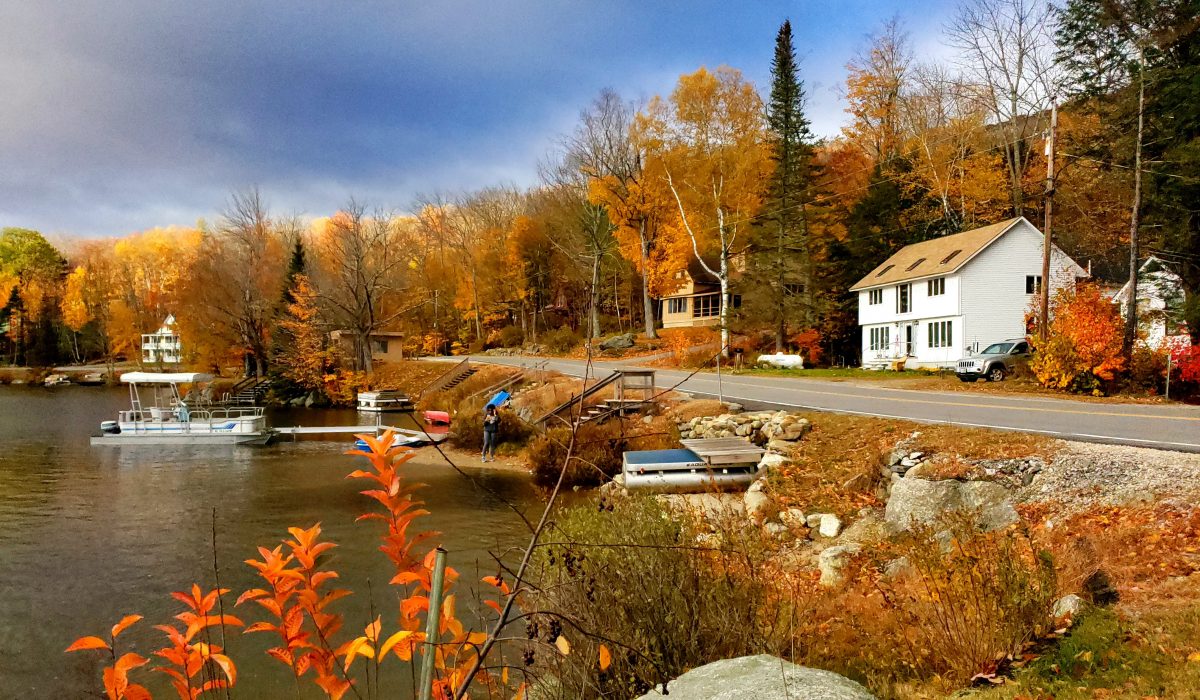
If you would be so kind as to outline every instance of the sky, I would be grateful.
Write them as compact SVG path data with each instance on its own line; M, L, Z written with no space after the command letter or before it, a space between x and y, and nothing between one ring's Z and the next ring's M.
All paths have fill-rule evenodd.
M834 136L846 119L842 94L846 63L888 17L900 17L920 58L942 55L937 35L953 9L953 0L872 0L676 2L596 0L389 1L375 0L124 0L120 1L0 0L0 226L32 227L55 238L116 236L157 226L188 225L218 216L231 192L257 186L274 213L317 217L334 212L352 196L373 206L407 211L421 194L460 192L496 184L536 185L537 167L600 91L607 87L636 102L670 92L680 74L723 64L739 68L767 94L774 37L782 20L790 18L815 133Z

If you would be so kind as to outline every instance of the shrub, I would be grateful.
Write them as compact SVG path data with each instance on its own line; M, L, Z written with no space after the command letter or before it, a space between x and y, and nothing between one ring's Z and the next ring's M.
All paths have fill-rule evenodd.
M489 397L476 397L461 402L454 416L453 425L449 438L451 444L462 449L480 449L482 442L484 407ZM497 433L497 448L506 445L523 445L533 433L532 427L511 411L501 408L498 412L500 420Z
M1171 351L1172 363L1178 371L1180 380L1195 384L1200 384L1200 346L1193 345L1184 347L1177 347Z
M581 343L581 337L574 331L568 327L563 326L546 332L539 336L539 342L545 346L550 352L557 353L565 353L570 351Z
M1122 351L1123 324L1118 309L1101 295L1097 286L1089 284L1080 284L1073 288L1063 289L1056 293L1051 305L1052 317L1046 341L1035 341L1036 353L1030 365L1041 384L1051 388L1082 392L1098 393L1103 382L1111 382L1124 366Z
M489 333L488 345L495 347L509 348L520 347L524 342L524 332L517 326L510 325Z
M758 653L781 653L786 626L772 623L786 605L772 605L767 562L761 547L750 541L738 551L692 547L697 533L687 524L673 518L652 498L628 498L612 504L590 501L565 510L557 520L554 544L540 549L534 566L537 595L530 600L536 612L526 631L530 637L552 643L558 629L571 629L559 621L560 616L581 628L604 636L612 654L612 665L605 671L598 667L599 643L591 638L572 639L572 653L565 657L554 651L536 651L535 672L552 678L553 694L545 697L570 698L633 697L694 667L720 659Z
M901 555L909 562L905 574L880 580L880 589L909 631L910 666L923 676L935 675L959 682L996 674L1007 659L1020 655L1026 643L1048 633L1057 592L1053 560L1048 553L1036 547L1030 533L1014 528L987 533L976 531L972 513L947 513L937 527L919 525L889 556Z
M623 451L634 449L661 449L674 445L674 436L661 429L650 433L637 432L621 421L613 420L602 423L584 423L579 427L571 460L566 462L567 450L571 442L571 430L565 426L552 428L532 441L526 452L533 474L534 483L543 488L553 488L566 461L563 487L593 487L604 483L621 471Z
M1168 352L1166 348L1155 348L1139 343L1133 350L1127 381L1128 388L1154 393L1162 393L1167 370Z
M665 329L662 333L665 348L673 353L677 362L683 364L689 360L696 361L689 356L702 354L710 359L719 349L719 334L714 329L705 327ZM711 351L707 346L712 346Z
M808 365L813 366L817 365L821 360L823 353L821 346L822 337L819 331L815 329L807 329L795 335L789 340L797 347Z

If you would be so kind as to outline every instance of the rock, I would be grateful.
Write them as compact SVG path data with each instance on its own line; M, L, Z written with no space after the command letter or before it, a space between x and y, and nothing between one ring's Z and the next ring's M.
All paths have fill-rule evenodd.
M866 509L849 526L845 527L838 537L839 543L846 544L851 542L868 545L884 541L895 534L894 528L881 517L882 513L871 509Z
M784 524L773 522L768 522L764 524L764 530L770 535L777 538L781 538L790 533L790 528Z
M888 456L887 463L889 467L898 465L905 456L906 458L906 451L898 448L892 450Z
M1075 619L1082 610L1084 604L1084 600L1078 596L1073 594L1069 594L1057 600L1054 605L1053 611L1053 615L1056 620L1061 618L1068 617Z
M599 490L599 494L602 498L609 499L617 499L622 498L628 495L628 491L623 486L618 484L614 481L610 481L600 486Z
M748 492L761 492L765 490L766 483L765 479L760 477L753 482L748 488Z
M763 455L758 464L758 470L769 470L778 468L791 462L786 456L780 454L767 452Z
M627 333L614 336L602 341L599 345L600 349L605 350L613 350L628 349L634 347L635 343L635 335L631 333Z
M917 461L913 459L908 457L902 458L897 466L907 469L917 466Z
M851 557L861 551L861 545L854 543L829 547L823 550L818 556L818 564L820 571L820 585L827 587L839 586L844 580L843 569Z
M889 561L885 566L884 571L884 576L889 579L893 579L905 573L911 567L908 558L903 556Z
M835 515L826 513L820 516L819 528L818 531L821 536L829 538L834 538L841 532L842 524L839 518Z
M785 525L793 529L807 528L807 520L802 510L797 508L791 508L783 511L779 515L780 521Z
M725 407L729 413L734 414L741 413L743 410L743 406L738 403L730 403Z
M673 512L687 515L710 522L715 522L732 517L742 517L745 511L745 506L738 494L728 493L696 493L692 494L660 494L655 497L657 501Z
M647 425L649 425L653 423L653 416L647 415L642 418L642 422Z
M315 395L315 391L307 395L304 400L303 404L305 408L311 408L316 400Z
M626 486L625 485L626 479L625 475L622 471L613 477L612 482L622 487Z
M901 530L906 530L913 521L925 524L935 524L942 514L950 511L967 510L978 511L980 528L988 532L1017 522L1019 517L1009 498L1009 492L1001 485L989 482L961 482L949 480L935 481L905 477L893 483L885 514L888 523Z
M762 654L718 661L691 670L667 684L668 695L661 686L641 696L636 700L655 700L666 697L684 700L875 700L863 685L830 671L799 666L770 655Z
M806 523L809 528L816 529L820 527L821 521L821 514L811 514L806 516Z
M792 443L781 439L770 439L766 445L766 449L779 454L790 455L795 446Z
M771 498L764 492L760 490L758 491L747 491L743 497L745 511L748 517L756 522L762 522L768 517L772 502Z
M735 435L741 437L746 437L750 436L753 431L752 426L747 423L738 426L735 430Z
M917 451L909 453L908 458L914 461L920 460L923 457L924 453Z

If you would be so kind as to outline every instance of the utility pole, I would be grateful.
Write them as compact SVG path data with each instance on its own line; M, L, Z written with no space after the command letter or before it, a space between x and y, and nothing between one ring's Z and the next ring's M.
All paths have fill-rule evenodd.
M1144 51L1139 40L1138 49L1139 80L1138 122L1135 149L1134 188L1130 230L1130 277L1129 286L1130 292L1127 305L1122 351L1126 358L1132 357L1133 346L1136 340L1138 318L1137 313L1139 254L1139 217L1140 213L1142 145L1144 124L1145 62Z
M1055 188L1055 144L1057 121L1057 103L1052 106L1050 126L1046 146L1047 170L1044 195L1044 244L1040 290L1041 306L1039 336L1044 342L1048 336L1049 318L1049 298L1052 245L1052 231L1053 199Z

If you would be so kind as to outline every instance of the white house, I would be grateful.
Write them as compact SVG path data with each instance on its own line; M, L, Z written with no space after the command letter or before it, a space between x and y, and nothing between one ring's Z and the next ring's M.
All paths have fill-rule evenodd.
M176 322L173 315L168 315L161 326L155 333L143 334L141 344L142 358L143 364L178 364L181 360L181 347L179 335L175 329Z
M902 359L907 367L952 367L956 360L991 343L1027 334L1025 316L1040 292L1043 250L1043 234L1022 216L988 226L909 245L895 253L851 288L859 297L859 323L862 333L862 366L880 368ZM1088 273L1055 246L1051 258L1051 292Z
M1138 316L1139 330L1143 334L1145 344L1158 349L1170 337L1174 343L1189 344L1181 337L1186 335L1186 327L1182 319L1184 296L1182 280L1169 264L1154 256L1149 256L1139 269L1138 300ZM1111 298L1118 305L1123 316L1127 313L1130 285L1127 281Z

